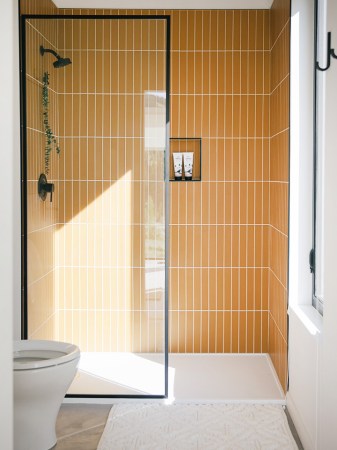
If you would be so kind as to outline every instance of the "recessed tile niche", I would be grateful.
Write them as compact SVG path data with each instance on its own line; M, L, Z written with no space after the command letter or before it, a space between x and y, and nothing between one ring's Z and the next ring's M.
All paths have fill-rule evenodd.
M201 181L201 138L186 138L188 137L180 138L174 137L170 139L170 181L176 181L174 171L174 164L173 153L193 153L193 161L192 180L188 181ZM182 180L178 181L185 181L184 166L184 159L183 161Z

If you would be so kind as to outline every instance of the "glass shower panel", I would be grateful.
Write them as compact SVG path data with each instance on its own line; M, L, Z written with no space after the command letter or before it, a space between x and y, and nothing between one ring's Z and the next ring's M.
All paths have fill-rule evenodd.
M165 155L167 139L167 19L152 17L101 17L63 18L26 19L27 147L28 229L34 228L40 219L48 217L48 234L27 233L27 338L32 339L51 339L75 343L81 348L80 370L67 394L75 396L164 396L167 376L166 309L166 206ZM49 73L49 106L59 152L52 148L49 166L45 164L44 118L41 104L43 79ZM37 200L35 189L40 173L47 172L48 181L54 184L53 202ZM49 46L64 58L70 58L71 64L56 70L53 66L54 57L50 54L39 55L40 45ZM41 274L33 273L49 245L47 278L41 285ZM48 300L41 298L48 289ZM32 101L32 88L36 98ZM37 124L29 125L34 118Z

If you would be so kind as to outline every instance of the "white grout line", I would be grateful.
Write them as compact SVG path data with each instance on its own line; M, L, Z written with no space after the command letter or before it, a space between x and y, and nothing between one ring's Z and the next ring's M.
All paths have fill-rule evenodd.
M246 226L246 244L245 253L246 265L248 261L248 226ZM247 58L247 91L250 92L249 74L250 66L249 64L250 58ZM246 300L246 310L248 307L248 270L246 270L246 290L245 294ZM247 199L246 204L246 217L248 217L249 210L248 191L248 185L246 185L246 195ZM246 139L246 148L247 146L246 154L247 162L248 160L249 153L248 146L248 139ZM246 121L246 125L248 131L249 128L249 114L247 114ZM249 10L248 13L248 25L247 36L249 36L250 29L249 26L250 21L249 20ZM247 329L246 338L246 351L248 347L248 331ZM246 102L247 112L249 105L249 97L247 97ZM247 163L246 174L246 178L248 178L248 165ZM248 324L248 314L246 314L246 324Z
M83 138L94 139L96 138L116 140L121 139L137 139L142 140L145 136L120 136L116 137L116 135L110 136L78 135L72 136L68 136L66 135L61 137L64 139L70 139L75 138L79 139ZM215 140L234 141L242 139L261 140L265 140L269 139L269 137L263 136L255 136L257 137L249 136L234 136L230 137L222 136L214 137L205 135L203 138L205 140L211 140L209 141ZM287 128L270 137L272 137L274 137L290 129Z
M43 280L43 279L48 277L48 276L54 272L54 269L57 267L53 268L47 272L45 273L41 276L35 279L27 285L29 286L27 287L31 287Z
M276 184L288 185L290 183L287 181L278 181L270 180L272 181L264 180L250 180L242 179L244 180L239 180L233 179L235 180L206 180L202 182L205 184L210 184L214 183L223 184L241 184L239 183L248 184L267 184L271 183ZM86 183L109 182L117 182L119 178L113 179L86 179L88 180L82 179L71 179L67 178L67 179L62 178L57 181L67 182L71 182L75 181L78 183ZM159 180L152 180L144 178L139 180L135 179L131 181L125 181L131 184L135 182L142 183L148 183L159 184L163 183ZM36 179L28 179L27 182L36 182ZM182 184L183 186L184 182L177 182ZM37 132L39 130L31 130Z
M230 50L223 49L211 50L213 49L201 50L190 50L186 49L182 50L172 49L169 51L172 53L201 53L206 51L208 53L269 53L271 50L256 49L250 50L248 49L242 50L228 49ZM121 50L117 49L106 49L100 48L102 49L88 49L89 52L94 52L94 51L98 52L115 53L127 53L131 52L138 53L151 52L164 53L167 51L158 49L154 50L142 49L131 50L125 49ZM60 48L59 52L75 51L80 53L86 51L86 49L74 48L75 49L65 48Z
M283 287L286 292L287 290L287 288L282 282L271 267L269 267L269 269L271 272L282 286Z
M26 72L26 76L29 80L33 81L37 84L42 87L43 85L43 83L38 79ZM52 92L56 95L58 95L58 91L57 93L54 89L52 89L49 84L48 89L48 91Z
M288 235L287 234L283 232L279 229L270 223L269 226L282 235L287 238L288 238Z
M279 327L277 322L270 309L269 311L268 311L271 317L275 324L275 328L276 327L278 331L285 343L287 343L287 340L286 335L285 337Z
M233 310L233 269L232 267L230 272L231 282L231 287L230 285L231 297L230 302L231 306L231 310ZM231 331L230 352L233 352L233 315L231 312L230 317ZM234 135L234 99L232 95L232 108L231 112L232 124L232 135ZM233 52L232 54L232 87L231 91L234 92L234 65ZM233 186L231 186L231 222L233 222ZM232 11L232 36L231 34L232 41L232 45L234 45L234 14ZM233 145L231 151L231 178L235 178L233 176ZM233 246L231 241L231 266L233 266ZM231 225L231 236L233 236L233 229Z
M256 259L256 228L254 227L253 250L253 254L254 262ZM254 179L256 179L256 138L254 141ZM254 183L254 222L256 222L256 207L255 209L256 201L256 183ZM255 43L254 47L256 48L257 34L257 14L255 10L255 33L254 38L255 36ZM256 137L256 106L257 100L255 95L254 104L255 108L255 112L254 117L255 117L254 124L254 134ZM256 328L256 314L254 311L253 316L253 335L255 338ZM253 280L254 300L254 310L256 309L255 286L255 275ZM253 351L259 351L255 347L255 340L253 337ZM256 75L256 56L253 63L255 67L254 72ZM255 79L255 87L254 91L256 92L256 76ZM261 338L262 340L262 335Z
M239 98L239 121L238 119L239 127L239 135L241 135L241 123L242 95ZM239 208L239 213L238 211L239 218L239 222L241 222L241 183L238 184ZM241 233L238 233L238 260L240 266L241 258ZM240 92L241 94L242 86L242 75L241 56L240 52L239 68L239 72ZM240 301L241 295L241 271L239 271L238 276L238 302ZM238 337L237 335L238 343L238 352L240 352L240 345L241 325L241 321L239 318L238 323ZM240 49L242 46L242 39L241 41L242 35L241 31L242 21L242 11L240 11L240 23L239 27L240 33ZM241 140L238 141L239 155L239 174L241 167ZM247 336L247 323L246 326L246 334ZM234 115L231 119L234 120Z
M269 94L260 93L224 93L190 93L186 92L184 93L170 93L170 96L175 97L187 97L191 96L196 97L215 97L219 98L224 97L252 97L250 96L268 97L272 94L268 93ZM92 96L97 95L114 97L123 96L143 97L143 94L140 92L133 93L129 92L103 92L105 91L97 92L80 92L82 91L74 92L69 92L63 91L56 94L63 95L83 95ZM27 74L28 76L42 85L42 83L31 75ZM284 79L288 78L285 75ZM213 138L218 139L218 136Z
M56 50L57 50L56 46L49 41L37 28L32 25L31 20L33 20L34 19L30 19L25 22L40 35L44 41L48 42L48 44L54 48ZM37 50L39 51L39 47ZM43 56L41 55L40 55L41 57Z
M288 25L289 23L290 25L290 18L288 18L288 19L283 27L279 33L272 46L269 51L271 52L274 48L276 44L281 36L283 32Z
M267 309L252 310L250 309L217 309L219 310L211 309L182 309L170 308L169 312L177 312L175 313L183 312L187 312L210 313L219 313L228 312L226 313L237 312L241 313L246 312L253 312L253 313L257 311L266 313L271 312ZM112 307L111 309L105 308L90 308L86 309L76 308L62 308L59 310L64 312L69 311L95 311L106 312L110 311L115 312L133 312L131 311L140 312L147 312L148 310L144 308L142 309L127 309L123 308L121 309ZM150 308L149 312L156 312L154 307L152 311ZM182 353L186 355L186 352ZM204 353L210 353L209 351ZM243 354L245 352L240 352Z
M46 324L49 320L53 318L54 315L55 317L55 312L54 312L48 316L34 331L33 333L29 334L28 339L32 339Z
M262 101L262 134L264 134L264 125L265 103L265 99L263 96ZM262 231L261 242L261 260L264 255L264 233L265 231L263 227ZM261 352L263 349L263 325L262 314L261 317L260 329L261 343ZM263 56L263 63L262 61L263 67L262 73L263 79L263 94L265 91L265 81L264 76L265 72L264 59L264 53ZM264 200L264 184L262 184L262 214L264 214L265 207ZM262 142L262 178L264 173L264 146ZM263 287L263 272L261 269L260 274L260 283ZM264 16L263 12L263 37L265 36L265 32L264 27L265 23ZM261 306L263 301L262 296L262 290L261 288L260 297L260 304ZM264 38L263 40L263 48L264 46ZM269 176L268 179L269 181Z
M224 269L229 269L244 270L249 269L253 270L258 269L264 269L266 270L271 268L267 266L255 266L257 265L251 266L186 266L182 265L178 266L172 265L169 269L181 269L179 268L194 270L203 269L207 268L211 270ZM125 269L123 270L130 269L149 269L145 266L139 266L105 265L89 265L91 264L85 265L73 265L63 264L56 267L61 268L78 268L87 269L85 268L92 269ZM154 271L155 272L160 272L164 270L164 268L160 269L162 270ZM47 275L45 275L40 278L42 278Z
M278 83L269 94L270 96L274 94L277 89L288 79L290 79L290 73L287 73L282 80L278 82ZM264 95L266 95L265 93Z

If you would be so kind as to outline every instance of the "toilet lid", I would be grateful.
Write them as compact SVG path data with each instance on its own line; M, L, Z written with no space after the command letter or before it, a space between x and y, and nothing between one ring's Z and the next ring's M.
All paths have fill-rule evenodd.
M48 341L35 341L16 341L14 344L13 361L14 371L29 370L49 367L64 364L80 357L80 352L78 347L74 345L62 342Z

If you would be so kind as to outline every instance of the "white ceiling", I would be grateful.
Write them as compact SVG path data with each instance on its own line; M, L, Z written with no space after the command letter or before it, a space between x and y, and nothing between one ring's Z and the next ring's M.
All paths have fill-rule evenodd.
M161 9L165 10L172 9L269 9L274 1L272 0L52 0L58 8L74 8L107 9L151 9L156 10Z

